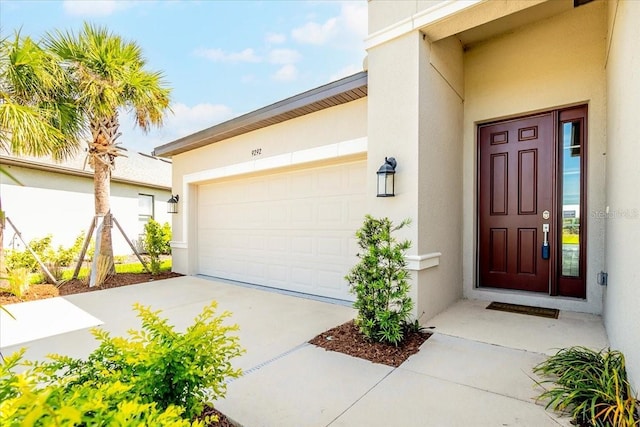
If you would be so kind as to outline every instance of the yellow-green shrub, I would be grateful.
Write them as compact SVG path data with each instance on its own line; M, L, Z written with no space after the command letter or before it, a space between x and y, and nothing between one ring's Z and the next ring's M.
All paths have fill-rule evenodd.
M17 269L10 270L7 275L6 282L8 286L0 286L0 291L7 292L15 296L20 299L22 299L24 295L28 290L30 286L30 271L26 268L15 268Z
M237 330L237 325L229 326L223 324L229 313L215 314L217 303L211 302L184 333L178 332L155 312L144 306L134 305L142 321L142 331L129 331L129 338L112 337L106 332L95 328L93 332L101 345L84 360L52 354L47 361L28 364L29 370L17 375L12 373L21 356L10 357L0 369L0 425L67 425L76 426L84 425L85 416L91 417L91 425L188 425L174 420L191 420L202 412L203 408L226 394L226 379L241 376L241 371L232 367L230 361L242 353L237 337L229 334ZM37 419L41 420L34 424L30 420Z

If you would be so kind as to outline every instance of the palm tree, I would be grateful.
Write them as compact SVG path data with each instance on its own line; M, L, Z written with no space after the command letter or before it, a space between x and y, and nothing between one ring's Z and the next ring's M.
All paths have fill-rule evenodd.
M95 214L106 217L98 253L108 264L109 271L113 271L113 254L110 224L110 186L111 172L115 166L115 160L122 152L116 140L120 137L118 114L122 111L134 114L136 125L147 132L152 125L161 126L164 112L168 110L170 90L165 84L162 73L146 70L141 48L134 42L125 40L104 28L85 23L79 34L58 31L45 37L45 46L62 59L62 63L72 79L79 105L88 125L91 136L89 147L89 162L94 171Z
M77 109L70 90L71 86L56 56L44 50L29 37L22 37L16 32L13 38L0 37L0 151L18 155L51 156L55 159L61 160L76 153L79 149L82 126L82 117ZM5 218L0 199L0 278L5 276L3 241ZM0 173L16 181L5 169L0 168Z

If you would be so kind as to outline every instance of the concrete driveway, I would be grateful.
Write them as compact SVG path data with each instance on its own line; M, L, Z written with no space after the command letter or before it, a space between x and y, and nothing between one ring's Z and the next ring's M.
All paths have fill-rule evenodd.
M225 399L215 405L232 419L244 426L512 426L545 426L570 425L567 418L559 418L535 403L531 368L556 348L573 345L585 345L598 348L608 345L600 317L573 313L562 313L559 319L548 319L484 310L486 303L475 301L461 301L425 324L436 327L434 336L425 342L419 352L396 369L321 349L306 343L315 335L353 318L356 312L350 307L194 277L181 277L156 282L64 297L67 302L102 322L102 328L116 335L125 334L126 330L139 328L139 322L131 308L133 303L138 302L161 310L177 328L182 329L189 325L202 308L212 300L218 301L220 310L233 312L230 322L240 324L240 342L247 352L236 360L235 366L243 368L244 376L231 382ZM28 359L41 359L48 353L60 353L83 358L97 346L91 335L86 328L1 348L5 355L25 345ZM62 312L56 315L64 320L66 313ZM47 313L50 319L57 314Z

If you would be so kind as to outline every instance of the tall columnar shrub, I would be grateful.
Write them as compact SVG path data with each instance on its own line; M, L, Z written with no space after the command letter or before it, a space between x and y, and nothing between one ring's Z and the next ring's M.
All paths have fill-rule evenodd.
M376 219L367 214L363 225L356 233L360 250L357 255L360 260L345 278L350 283L350 291L357 296L354 306L358 311L356 323L362 333L371 340L397 345L402 341L407 330L414 303L408 295L410 288L405 254L412 244L407 240L399 242L391 235L411 222L407 218L395 227L389 218Z

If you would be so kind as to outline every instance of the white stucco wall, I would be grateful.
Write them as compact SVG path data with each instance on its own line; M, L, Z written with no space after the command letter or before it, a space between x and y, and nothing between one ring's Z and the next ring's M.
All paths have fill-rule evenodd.
M195 247L191 243L197 241L197 197L198 185L207 182L285 168L289 170L303 169L312 163L324 162L329 163L348 158L366 158L367 100L365 98L309 114L245 134L173 156L173 192L180 194L179 213L173 217L173 235L172 250L174 271L189 274L196 274ZM260 152L257 156L251 153L258 148Z
M638 244L640 236L640 168L637 163L640 158L640 145L638 141L638 115L640 108L640 1L615 1L609 1L610 47L606 66L608 95L609 99L607 116L608 126L606 205L608 209L606 217L606 270L609 274L605 297L605 324L612 347L623 351L626 357L628 373L637 391L640 390L640 271L638 265Z
M88 230L95 212L94 207L93 179L25 168L17 166L2 165L24 185L20 186L4 175L0 175L0 195L3 209L21 233L25 242L52 234L52 245L55 249L60 245L67 247L71 246L78 235ZM130 239L138 239L138 193L154 195L154 215L156 220L162 223L171 221L170 214L166 213L166 202L170 196L170 192L149 187L113 182L111 186L111 202L112 212ZM133 253L119 231L114 227L113 238L114 254L123 255ZM4 235L4 244L6 248L25 249L15 235L8 223Z
M464 259L464 295L470 298L498 300L506 298L502 292L475 288L476 208L476 128L478 123L586 103L588 107L587 200L587 212L604 210L605 172L603 154L606 150L606 88L604 67L606 46L606 3L594 2L520 28L516 31L473 45L465 52L464 63L465 84L463 173L464 177L464 229L463 233ZM584 312L602 313L602 289L596 282L597 273L604 268L604 220L589 216L587 224L587 300L509 293L509 302L544 306Z

